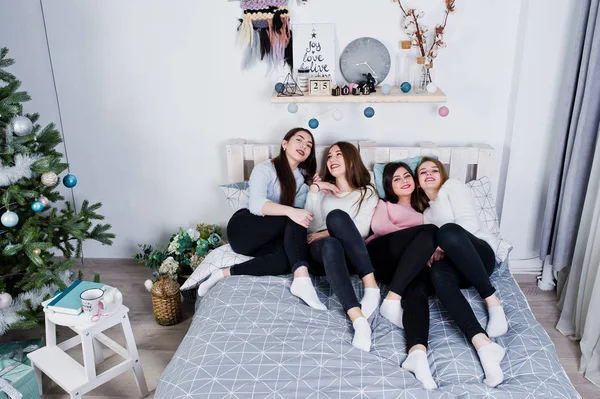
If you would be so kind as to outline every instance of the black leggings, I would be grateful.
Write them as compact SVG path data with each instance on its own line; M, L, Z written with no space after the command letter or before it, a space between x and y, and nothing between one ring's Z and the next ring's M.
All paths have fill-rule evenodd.
M436 234L438 229L435 225L427 224L404 229L375 238L366 245L375 271L375 276L378 281L389 285L390 291L402 296L402 304L404 309L403 320L408 349L417 344L422 344L427 348L429 328L429 305L428 298L431 293L429 278L429 268L425 265L436 249Z
M289 274L299 267L308 265L307 254L308 250L307 239L307 229L285 216L258 216L253 214L247 209L241 209L236 212L229 221L227 228L227 236L233 250L237 253L255 257L251 260L232 266L230 270L231 275L252 275L256 276Z
M438 297L453 318L460 329L470 341L474 336L480 333L486 334L485 330L480 325L470 305L459 289L474 287L483 299L493 295L496 289L491 285L489 278L495 267L495 254L487 242L476 237L457 224L449 223L442 226L437 233L437 243L445 252L445 258L433 264L430 271L431 280Z
M361 307L354 291L350 277L350 272L358 274L361 279L374 271L363 239L350 216L345 212L338 209L330 212L326 218L327 229L330 236L312 242L309 246L310 263L309 270L314 275L327 276L333 291L338 298L345 312L354 307Z

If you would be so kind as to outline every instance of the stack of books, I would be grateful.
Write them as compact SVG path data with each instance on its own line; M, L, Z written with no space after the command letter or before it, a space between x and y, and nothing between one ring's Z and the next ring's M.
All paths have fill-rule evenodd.
M48 309L58 313L62 313L72 315L79 315L82 311L82 302L80 297L81 293L89 289L96 288L102 289L107 285L100 283L78 280L77 280L68 287L67 289L50 300L50 302L46 305Z

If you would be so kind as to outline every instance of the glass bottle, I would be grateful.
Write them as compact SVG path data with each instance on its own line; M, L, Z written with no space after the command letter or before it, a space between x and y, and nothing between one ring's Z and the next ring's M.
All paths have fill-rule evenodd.
M431 80L430 69L425 65L426 57L417 57L417 64L414 69L413 74L413 90L415 94L423 94L427 92L427 87Z
M302 92L308 92L308 82L310 75L310 70L308 69L297 69L296 80L299 87Z
M401 49L397 52L396 56L395 85L399 88L403 82L409 82L411 78L410 74L411 56L410 58L412 43L410 40L400 42Z

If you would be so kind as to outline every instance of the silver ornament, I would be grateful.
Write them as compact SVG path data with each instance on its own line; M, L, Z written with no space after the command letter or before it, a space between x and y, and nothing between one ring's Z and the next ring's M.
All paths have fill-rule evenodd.
M27 117L23 116L16 116L11 120L13 131L17 136L23 136L27 135L31 133L33 129L33 125L31 121Z
M43 203L45 209L48 206L49 202L48 198L42 195L38 197L38 200Z
M51 187L55 186L58 181L58 177L56 173L52 172L47 172L41 175L41 182L47 187Z

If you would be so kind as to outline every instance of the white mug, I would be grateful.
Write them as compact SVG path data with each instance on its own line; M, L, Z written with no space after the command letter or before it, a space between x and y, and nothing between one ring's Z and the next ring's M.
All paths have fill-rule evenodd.
M96 288L86 290L81 293L80 296L82 303L82 307L83 313L89 316L100 316L107 308L107 304L115 304L117 309L122 303L122 295L120 291L113 287L105 286L102 289Z

